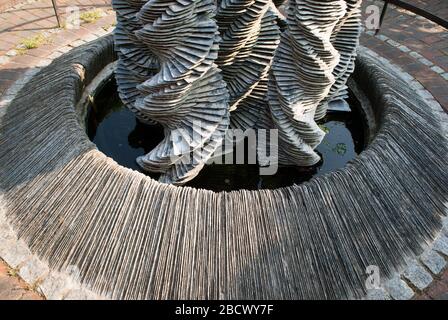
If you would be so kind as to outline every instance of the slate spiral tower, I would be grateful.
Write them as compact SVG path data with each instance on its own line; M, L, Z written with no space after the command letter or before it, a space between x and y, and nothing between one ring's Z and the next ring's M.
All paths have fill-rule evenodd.
M267 106L266 100L267 90L267 81L269 72L274 54L280 40L280 32L277 22L277 11L270 0L239 0L233 1L223 0L218 3L216 17L221 37L219 53L216 61L221 70L229 91L230 101L229 105L231 113L229 128L244 130L256 128L260 120L260 115L266 114ZM235 138L228 135L226 143L230 146L229 140Z
M286 22L271 0L221 0L215 5L212 0L114 0L113 4L117 14L118 23L115 33L115 42L119 58L116 74L121 100L143 121L160 123L165 129L165 138L158 146L136 160L144 170L161 173L160 182L182 184L194 178L209 159L217 154L217 149L230 139L227 129L279 129L278 162L282 165L312 166L321 159L315 151L325 134L315 122L324 117L330 104L342 103L347 96L346 81L353 70L360 31L360 0L290 0L286 6ZM266 164L261 150L275 143L267 137L258 141L258 160L261 165Z
M321 158L314 150L321 142L325 134L317 125L316 120L325 116L327 105L329 101L343 98L346 80L352 71L354 62L360 29L359 18L359 8L361 1L355 0L329 0L325 1L307 0L290 0L287 6L287 29L282 33L280 43L275 55L269 85L268 99L273 126L279 130L279 163L288 165L309 166L316 164Z
M165 137L159 145L144 156L137 158L138 164L145 170L161 173L160 182L182 184L193 178L197 174L214 151L221 144L229 122L228 94L225 83L214 62L217 57L219 37L218 26L212 18L215 8L212 0L150 0L142 5L129 1L129 6L121 5L123 0L114 0L114 6L120 18L115 39L123 65L130 60L124 71L118 69L118 83L123 101L139 115L162 124L165 130ZM141 62L145 62L148 67L151 63L157 67L154 75L148 76L148 69L140 71ZM126 34L126 38L122 41L121 34Z

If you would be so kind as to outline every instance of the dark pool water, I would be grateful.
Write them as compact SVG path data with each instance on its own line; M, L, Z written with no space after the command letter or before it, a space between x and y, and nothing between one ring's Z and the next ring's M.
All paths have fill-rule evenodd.
M329 112L325 118L318 124L328 133L317 149L323 159L313 167L279 167L277 173L271 176L260 176L258 165L252 164L218 165L216 164L205 166L198 176L187 184L189 186L217 191L245 189L253 190L258 189L269 189L298 184L309 180L313 177L327 173L343 167L359 153L364 148L363 125L358 109L358 102L351 96L348 101L352 112ZM98 149L121 165L142 172L155 179L159 178L157 174L143 172L134 160L139 156L147 153L159 143L163 137L162 127L143 124L136 119L132 112L125 108L118 97L115 80L112 78L97 95L89 110L87 121L88 137L97 145Z

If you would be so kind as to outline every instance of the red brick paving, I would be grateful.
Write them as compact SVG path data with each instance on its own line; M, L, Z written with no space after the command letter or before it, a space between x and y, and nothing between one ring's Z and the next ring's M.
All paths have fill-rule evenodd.
M430 12L435 15L446 20L448 20L448 10L447 1L445 0L401 0L403 1Z
M22 40L29 37L40 33L46 31L49 42L34 49L26 50L24 54L18 54L5 61L0 61L0 94L4 94L9 87L28 69L37 64L41 59L49 56L59 48L69 45L80 39L92 34L98 34L97 30L101 27L110 27L115 21L115 17L112 13L109 0L58 0L60 12L64 13L67 6L77 6L82 10L86 11L95 8L100 8L106 16L93 23L83 23L78 30L64 29L55 29L56 22L51 5L51 0L43 0L21 5L20 10L14 7L3 13L0 13L0 59L5 56L7 52L14 51ZM14 21L17 23L10 23Z
M0 32L2 36L0 40L0 51L4 52L15 48L18 43L24 38L46 31L58 29L57 22L52 5L51 0L41 0L36 2L20 4L18 8L14 7L0 14ZM64 22L67 7L78 6L81 12L89 10L93 8L99 8L106 12L111 9L110 0L57 0L59 12Z
M23 5L19 9L13 8L0 14L0 59L4 59L6 52L16 48L23 39L44 31L51 31L48 37L51 41L35 49L26 50L22 55L18 54L6 60L0 60L0 96L4 94L16 80L20 79L26 71L34 67L37 63L65 46L72 44L76 41L93 34L100 35L106 33L102 28L110 28L115 21L115 17L111 12L110 1L98 0L58 0L61 13L65 13L65 7L69 5L77 5L81 10L89 10L95 7L100 8L108 15L93 23L82 24L79 30L55 29L56 22L51 5L51 0L43 0ZM0 259L0 300L33 300L44 299L35 292L30 291L28 285L18 277L13 277L8 274L9 267Z
M448 267L438 278L437 276L438 279L432 283L429 287L419 294L413 299L418 300L448 300Z
M40 295L31 289L29 287L25 282L16 276L12 276L9 271L11 270L4 262L0 260L0 300L43 300L44 298Z
M410 49L417 52L437 66L443 69L448 76L448 31L442 27L424 18L418 18L411 12L393 6L389 6L384 19L379 35L383 35L397 42L406 46ZM434 97L442 106L448 113L448 83L443 77L413 57L390 44L380 40L377 37L364 33L361 38L361 43L377 52L399 66L419 81ZM421 5L425 3L425 10L432 12L438 12L442 13L448 11L448 0L439 1L407 0L407 2ZM381 9L383 1L363 0L363 7L373 4L378 4Z

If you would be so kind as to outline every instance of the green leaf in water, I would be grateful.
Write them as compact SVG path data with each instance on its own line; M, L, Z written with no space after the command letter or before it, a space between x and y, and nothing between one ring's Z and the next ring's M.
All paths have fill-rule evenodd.
M337 143L335 147L332 150L337 153L337 154L342 156L343 155L346 153L347 149L347 147L345 143Z
M323 125L319 125L319 126L321 129L322 130L327 134L331 131L330 130L327 126Z

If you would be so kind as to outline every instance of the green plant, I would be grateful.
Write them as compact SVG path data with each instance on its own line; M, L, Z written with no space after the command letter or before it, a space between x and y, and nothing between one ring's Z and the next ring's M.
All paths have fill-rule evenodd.
M103 30L107 31L112 27L116 26L116 22L114 22L108 25L106 25L102 27L103 29Z
M48 37L45 33L41 33L34 36L23 39L20 43L21 47L20 46L19 50L25 50L37 48L43 44L48 43Z
M8 268L7 274L12 277L17 277L18 275L18 273L19 269L17 268Z
M333 151L337 153L337 154L342 156L343 155L346 153L347 149L347 147L345 143L337 143L335 147L334 146Z
M79 15L80 20L81 20L85 23L90 23L94 22L100 18L102 17L103 13L100 9L94 9L96 10L92 10L84 12Z

